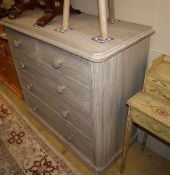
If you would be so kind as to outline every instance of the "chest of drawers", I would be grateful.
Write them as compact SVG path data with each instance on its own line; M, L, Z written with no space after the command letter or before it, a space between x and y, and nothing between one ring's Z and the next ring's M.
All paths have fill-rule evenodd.
M49 26L45 28L36 28L32 26L33 21L41 14L33 13L15 21L11 21L7 19L3 20L13 53L24 92L27 105L30 111L48 126L68 148L78 155L80 159L96 172L102 172L121 154L122 147L123 132L125 128L127 109L125 104L128 98L141 89L145 71L147 60L150 36L154 32L151 27L144 26L125 22L120 22L114 25L109 25L110 32L114 40L104 44L94 42L90 39L96 32L98 26L96 17L85 14L72 18L73 30L64 34L53 31L60 23L62 19L59 18Z

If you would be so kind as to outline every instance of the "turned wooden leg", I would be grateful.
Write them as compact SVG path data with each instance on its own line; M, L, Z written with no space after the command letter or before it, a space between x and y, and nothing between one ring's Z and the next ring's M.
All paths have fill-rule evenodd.
M108 4L109 14L109 22L111 23L115 23L115 11L114 4L114 0L108 0Z
M25 11L28 10L32 10L36 7L39 7L40 5L38 0L30 0L27 2L23 3L20 1L16 2L19 3L20 2L22 3L17 5L19 6L15 9L17 10L15 10L10 14L9 14L8 18L12 20L17 18L19 16Z
M148 135L147 132L144 132L143 141L142 139L141 148L142 153L143 152L146 144L147 136Z
M44 14L43 16L42 16L36 21L35 26L38 26L42 27L46 26L49 22L53 20L57 15L62 14L63 8L61 6L57 8L55 6L55 0L44 0L45 7Z
M69 27L69 21L70 7L70 0L64 0L63 16L63 21L62 30L64 30L64 31L68 29Z
M101 40L106 40L108 37L107 20L106 5L105 0L98 0L99 18L100 33Z
M123 173L124 171L126 161L127 157L127 153L130 140L132 128L133 122L131 118L131 114L130 114L132 109L129 107L127 121L126 131L125 134L125 138L123 150L122 160L120 169L120 173Z

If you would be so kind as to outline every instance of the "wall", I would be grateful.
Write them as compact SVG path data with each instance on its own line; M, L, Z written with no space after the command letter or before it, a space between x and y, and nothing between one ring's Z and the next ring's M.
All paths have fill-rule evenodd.
M115 8L116 18L122 20L124 20L141 24L150 25L155 29L156 33L152 38L151 40L149 56L148 63L149 63L158 56L163 53L165 54L169 54L170 56L170 19L169 21L170 13L170 0L115 0ZM74 7L80 9L84 12L92 14L97 14L97 0L72 0L72 3ZM162 155L168 158L170 158L170 151L169 147L164 144L163 144L151 137L148 140L147 145L148 147ZM9 5L12 1L13 0L4 0L4 6ZM141 134L139 134L139 138L141 138Z

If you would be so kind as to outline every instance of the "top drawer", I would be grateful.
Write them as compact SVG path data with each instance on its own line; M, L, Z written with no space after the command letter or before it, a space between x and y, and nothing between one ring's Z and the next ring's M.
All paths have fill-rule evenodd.
M38 52L40 61L41 61L49 67L47 68L53 69L54 72L61 72L67 75L68 76L73 78L88 86L89 86L89 71L90 71L88 62L77 56L65 51L53 46L40 41L38 45Z
M36 41L35 39L28 36L15 31L10 29L6 28L6 31L7 37L9 41L10 46L13 52L13 53L15 57L16 53L28 55L32 57L32 58L36 58Z

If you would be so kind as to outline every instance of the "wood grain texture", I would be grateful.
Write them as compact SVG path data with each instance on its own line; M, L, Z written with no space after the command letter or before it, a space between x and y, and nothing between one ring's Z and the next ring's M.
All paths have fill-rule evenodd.
M17 67L23 71L27 72L35 76L38 81L42 84L47 87L48 90L52 92L54 96L58 94L59 96L60 94L61 98L65 99L71 103L77 108L84 112L85 114L89 114L90 112L90 94L89 89L88 87L83 85L83 84L76 81L74 79L64 75L63 74L62 72L55 72L54 69L49 69L46 65L41 62L35 60L26 55L17 53L15 55ZM58 93L58 87L62 87L63 86L64 88L62 93Z
M22 73L20 77L21 77L21 81L24 88L35 96L42 100L46 104L52 109L60 116L66 121L72 124L84 134L90 137L92 137L92 132L91 119L87 116L80 111L82 110L78 110L72 105L67 101L62 99L59 95L53 93L43 86L43 84L36 79L35 80L34 75L29 75L29 73ZM67 115L63 113L68 111L68 116L65 116Z
M32 57L32 58L36 58L36 40L35 40L32 38L28 36L14 31L15 30L6 29L7 38L8 38L10 44L14 55L16 54L14 53L18 54L21 53L21 54L23 53Z
M144 87L144 91L160 99L161 100L162 100L166 102L170 103L170 95L169 91L163 89L157 86L154 86L154 85L147 82L146 82Z
M152 63L149 67L146 72L145 78L145 82L146 86L144 86L144 91L146 90L147 92L154 94L158 97L158 96L162 99L163 99L167 102L169 102L170 86L170 56L168 56L162 55ZM149 89L147 84L151 85L150 86L150 88ZM151 87L152 85L152 89L154 89L156 89L151 91Z
M115 157L114 157L122 148L123 131L125 130L127 111L126 102L129 97L133 95L142 88L147 59L148 47L149 39L146 39L121 53L120 54L105 62L99 64L91 63L91 74L92 78L91 93L91 108L93 119L94 130L93 132L95 140L94 141L94 152L96 164L99 169L105 165Z
M53 70L54 73L60 72L60 73L73 78L88 86L89 88L89 79L90 75L89 70L89 63L83 59L77 56L63 50L55 47L46 43L40 41L38 44L38 55L39 59L42 63L46 64L48 68ZM58 62L59 65L55 67L55 62L57 65L57 61L60 61L60 65Z
M142 88L148 55L150 36L153 32L151 27L144 26L121 21L113 25L108 25L108 29L115 39L104 44L94 42L90 38L98 32L98 21L96 17L85 14L71 18L71 23L76 29L65 34L54 31L62 18L57 18L58 23L53 24L53 22L46 28L36 28L31 25L34 20L40 13L33 13L24 16L25 20L19 18L14 22L7 19L3 20L7 27L25 34L30 35L35 46L34 54L28 55L19 51L15 52L15 59L22 84L25 89L27 88L26 93L29 93L33 96L31 101L38 97L37 105L42 106L45 114L52 111L58 116L56 120L46 118L40 110L39 117L60 137L69 148L78 154L83 161L96 172L100 174L104 170L109 167L120 154L122 149L122 145L123 133L125 128L127 111L126 102L129 98ZM62 128L69 125L68 131L76 134L75 142L71 143L67 142L64 133L68 133ZM67 120L63 116L63 110L66 117L69 111L72 115ZM12 36L16 32L11 32L11 29L7 29ZM58 62L59 57L64 62ZM72 140L72 135L69 135L69 140ZM27 24L22 23L26 20ZM26 99L31 97L25 96ZM90 141L90 144L86 147Z
M56 32L55 29L61 27L62 21L62 17L57 17L56 20L53 20L48 27L40 28L34 27L35 19L38 19L41 15L38 11L32 12L26 12L23 18L19 18L15 20L10 20L6 18L1 21L4 25L15 30L33 37L46 42L55 46L63 49L69 52L91 61L97 62L101 62L108 59L112 56L115 55L136 43L144 38L149 36L153 34L154 32L152 28L147 26L121 21L115 24L108 24L108 30L109 36L114 38L114 40L103 44L94 42L91 38L98 35L99 31L98 22L98 18L95 16L83 14L77 16L73 16L70 20L71 26L74 30L64 33Z
M130 137L131 129L131 125L134 123L138 124L141 127L145 129L149 133L151 133L168 143L170 143L170 107L168 103L164 103L160 100L149 94L145 92L141 91L134 96L129 100L128 99L129 112L127 122L127 126L125 136L124 148L123 153L121 167L120 172L123 173L125 166L126 159L127 155L127 153ZM144 141L143 144L142 149L146 142L147 134L145 131Z
M169 103L165 103L151 95L145 92L139 92L133 97L129 100L128 101L128 105L133 107L133 108L152 118L160 123L165 126L170 127L170 110Z
M143 151L146 143L147 135L151 133L165 142L170 143L170 108L169 104L170 100L170 90L169 92L170 78L169 74L170 72L170 56L164 55L153 61L151 65L148 68L145 75L145 79L144 83L143 90L128 100L129 112L128 116L126 132L125 137L124 147L121 166L120 172L123 173L125 166L126 159L130 136L131 129L129 129L129 124L135 123L141 127L145 129L143 141L141 145L141 151Z
M147 115L146 115L143 113L136 110L133 113L132 119L133 117L133 122L137 123L140 126L146 129L152 133L168 143L170 143L170 127L169 127L166 125L164 125L158 121L151 117Z
M28 106L34 114L38 115L44 122L46 124L51 128L52 128L55 133L57 132L59 134L65 139L65 142L69 142L69 144L73 146L84 154L84 156L90 158L88 159L92 159L92 147L91 140L87 137L83 135L72 127L72 126L67 123L55 113L51 110L44 104L39 100L28 92L26 91L25 90L24 94L26 101L26 102Z

